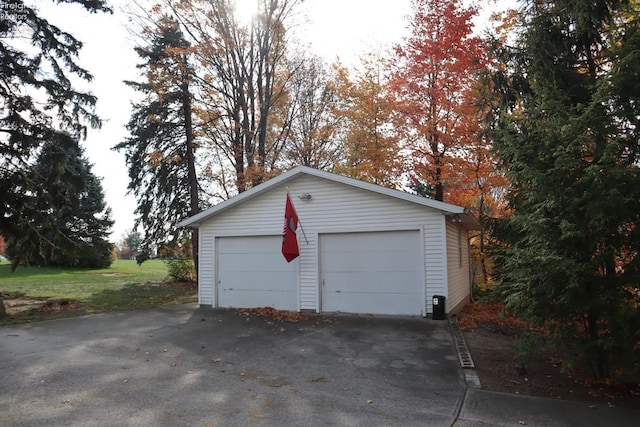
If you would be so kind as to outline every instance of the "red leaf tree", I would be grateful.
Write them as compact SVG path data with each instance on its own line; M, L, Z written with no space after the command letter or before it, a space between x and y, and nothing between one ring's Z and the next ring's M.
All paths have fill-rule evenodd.
M485 45L480 37L474 36L472 20L479 11L474 7L463 7L461 0L413 0L414 15L410 24L411 34L402 44L395 47L395 60L390 82L390 93L398 107L393 118L394 125L403 138L405 147L412 155L409 161L410 178L417 187L425 188L428 194L438 200L443 201L453 185L446 178L453 178L459 170L454 163L465 160L465 148L477 144L476 137L480 129L477 110L474 106L473 95L477 72L482 67L487 56ZM449 180L459 182L459 178Z

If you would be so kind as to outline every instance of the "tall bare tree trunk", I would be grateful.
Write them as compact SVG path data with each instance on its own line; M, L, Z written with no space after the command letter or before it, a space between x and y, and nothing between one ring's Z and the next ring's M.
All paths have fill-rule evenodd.
M187 168L190 196L190 208L189 217L197 214L200 210L198 184L195 165L193 125L192 124L192 101L189 86L189 75L186 70L182 77L182 99L185 128L186 142L186 154ZM192 230L192 255L196 272L198 271L199 238L198 229ZM185 71L187 66L185 57Z

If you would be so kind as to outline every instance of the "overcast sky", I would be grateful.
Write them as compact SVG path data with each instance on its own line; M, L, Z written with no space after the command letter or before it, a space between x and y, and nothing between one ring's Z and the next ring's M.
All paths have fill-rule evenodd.
M103 129L91 131L84 145L89 160L94 164L93 171L97 176L102 177L108 205L112 208L115 224L112 235L112 241L120 240L125 231L132 228L134 221L135 199L131 196L126 195L128 182L127 170L123 155L112 151L111 147L122 141L127 135L124 127L131 113L130 102L136 93L124 85L123 80L139 80L136 67L137 57L133 51L134 41L126 29L127 17L121 12L121 6L126 5L128 0L110 0L115 14L87 14L79 5L56 4L52 1L31 0L41 11L41 15L64 30L69 32L84 43L79 62L94 75L94 82L80 89L92 91L98 98L97 112L104 121ZM296 29L300 37L308 40L315 52L331 61L337 57L347 64L356 60L361 54L381 46L390 46L407 34L407 17L410 13L411 0L304 0L304 13L307 17L307 23Z

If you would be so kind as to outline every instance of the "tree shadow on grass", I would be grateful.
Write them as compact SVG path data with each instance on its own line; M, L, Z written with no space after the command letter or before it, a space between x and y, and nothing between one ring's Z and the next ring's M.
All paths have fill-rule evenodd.
M106 289L93 295L86 303L100 312L107 311L137 309L156 307L164 305L185 303L197 301L197 285L193 283L146 282L148 283L130 283L116 289Z
M7 317L0 321L0 325L33 322L123 310L129 310L142 309L175 304L183 304L197 301L197 285L193 283L146 282L148 283L129 283L117 288L105 289L81 300L65 299L33 298L21 293L15 293L3 295L5 305L9 308Z

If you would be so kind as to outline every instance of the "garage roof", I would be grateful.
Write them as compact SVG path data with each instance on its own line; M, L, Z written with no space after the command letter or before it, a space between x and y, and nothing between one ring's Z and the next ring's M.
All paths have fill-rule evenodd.
M424 197L385 187L344 176L304 166L298 166L261 184L178 223L177 227L197 227L203 222L233 207L294 179L302 175L309 175L370 191L414 203L442 211L444 215L457 216L468 229L475 229L479 227L477 220L465 208Z

